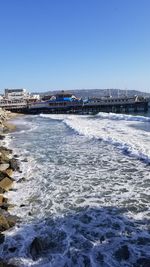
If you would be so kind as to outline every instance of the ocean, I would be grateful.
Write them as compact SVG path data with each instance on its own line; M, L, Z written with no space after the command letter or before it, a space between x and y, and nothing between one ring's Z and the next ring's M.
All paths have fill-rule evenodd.
M0 245L0 257L17 266L68 267L88 267L92 266L97 267L146 267L150 266L150 114L141 116L106 113L100 113L96 115L62 115L46 114L22 116L14 120L18 131L8 134L6 139L7 145L11 147L20 160L22 173L14 173L16 181L23 177L23 181L15 184L14 190L6 194L15 207L10 212L20 217L20 222L12 229L6 232L5 242Z

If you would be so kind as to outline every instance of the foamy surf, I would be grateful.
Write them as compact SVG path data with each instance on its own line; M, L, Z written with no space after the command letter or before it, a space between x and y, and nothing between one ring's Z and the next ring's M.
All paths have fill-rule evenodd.
M96 115L95 116L100 118L114 120L119 120L134 121L146 122L150 122L150 117L146 117L137 115L136 116L132 115L121 114L111 113L107 113L101 112Z
M21 222L13 229L7 232L4 243L0 245L0 257L12 264L21 267L35 266L40 267L80 267L97 267L102 266L113 267L138 266L141 262L141 258L148 263L149 257L149 245L150 235L148 230L150 183L150 166L134 158L129 157L127 153L120 153L123 143L125 152L130 142L132 154L135 143L143 152L150 136L148 131L141 130L139 121L134 121L103 119L93 116L59 115L45 116L27 117L24 122L33 126L32 131L25 131L20 134L12 133L9 146L15 147L15 151L23 160L27 158L28 162L22 161L22 176L26 176L24 181L15 185L16 191L9 192L11 198L15 205L12 213L21 217ZM146 123L142 122L143 128ZM35 240L37 245L35 250Z
M141 229L139 221L134 222L125 216L119 214L119 210L115 208L91 208L85 207L85 208L76 213L71 213L63 217L51 218L41 221L36 224L22 226L10 235L6 235L5 246L7 247L4 254L9 263L24 267L30 266L43 267L58 267L71 266L82 267L94 267L105 266L110 267L114 266L119 267L130 266L135 264L140 255L136 244L141 242L140 247L140 252L147 260L149 256L149 234L146 233L146 229ZM36 239L40 243L37 255L32 249L32 242ZM18 242L20 245L20 249L14 253L10 253L9 250L12 246L15 248ZM31 253L35 257L31 259Z
M56 120L64 121L63 122L77 133L91 139L93 138L98 139L113 145L119 149L124 153L141 160L143 160L148 163L150 163L150 149L147 145L150 141L150 131L144 131L137 127L142 123L149 122L150 118L148 118L141 116L136 116L120 114L114 114L100 113L95 116L91 116L61 115L48 114L46 115L43 114L40 116Z

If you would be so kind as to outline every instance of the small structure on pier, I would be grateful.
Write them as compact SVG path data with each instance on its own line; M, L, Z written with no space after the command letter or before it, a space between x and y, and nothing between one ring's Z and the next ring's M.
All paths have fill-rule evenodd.
M16 89L13 88L9 89L5 89L5 99L10 100L23 100L29 98L29 93L27 93L26 89Z

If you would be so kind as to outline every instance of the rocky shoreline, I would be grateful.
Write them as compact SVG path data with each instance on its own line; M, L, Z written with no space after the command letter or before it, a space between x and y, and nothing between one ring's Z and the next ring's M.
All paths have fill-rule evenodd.
M9 211L13 206L5 196L5 192L8 192L9 190L13 190L13 188L15 181L13 178L13 172L16 171L20 172L19 162L17 158L17 155L14 155L12 150L2 145L3 141L5 138L6 133L7 133L16 129L15 125L12 124L8 122L12 118L16 117L16 114L0 109L0 244L4 243L5 237L5 231L15 226L15 225L19 220L18 216L11 215ZM0 258L0 267L8 266L13 267L13 265L10 265L4 262Z

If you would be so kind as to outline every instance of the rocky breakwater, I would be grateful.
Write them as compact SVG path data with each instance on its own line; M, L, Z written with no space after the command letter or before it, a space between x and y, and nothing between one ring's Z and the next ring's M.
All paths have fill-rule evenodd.
M13 206L5 196L5 193L10 190L12 190L14 184L13 173L15 171L19 171L19 163L17 158L13 155L13 151L10 149L3 146L4 141L6 133L10 131L15 130L15 126L7 121L11 119L16 115L12 113L1 109L0 110L0 244L4 242L5 238L4 232L15 225L18 219L17 217L10 214L9 212L10 210ZM11 266L4 263L4 262L0 260L0 266Z

